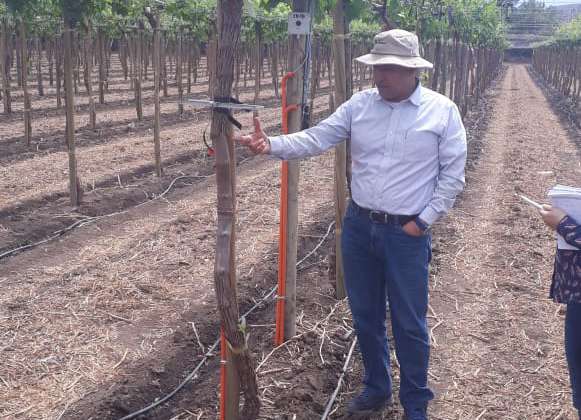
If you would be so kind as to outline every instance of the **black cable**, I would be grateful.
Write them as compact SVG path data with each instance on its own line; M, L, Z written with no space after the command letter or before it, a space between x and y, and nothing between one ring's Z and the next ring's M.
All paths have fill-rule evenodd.
M224 114L230 122L240 130L242 128L242 124L232 115L232 111L230 108L222 107L216 106L218 107L212 107L213 111ZM235 98L231 97L217 97L212 100L218 103L225 103L244 104ZM213 147L209 145L206 137L207 127L203 130L203 140L204 144L208 150L208 155L213 156L215 152ZM251 110L242 110L248 112Z

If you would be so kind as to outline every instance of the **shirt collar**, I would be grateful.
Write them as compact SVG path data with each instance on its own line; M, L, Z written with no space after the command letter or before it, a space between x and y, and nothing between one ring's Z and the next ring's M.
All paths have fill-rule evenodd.
M422 89L423 89L420 82L418 80L418 84L416 88L412 94L407 100L409 100L414 106L419 107L421 103Z
M418 83L416 88L410 96L399 103L411 102L410 103L417 107L419 107L421 103L422 89L423 89L421 84L418 79ZM379 93L377 89L378 88L375 88L376 98L376 100L380 101L384 100ZM394 104L393 102L389 102L390 104Z

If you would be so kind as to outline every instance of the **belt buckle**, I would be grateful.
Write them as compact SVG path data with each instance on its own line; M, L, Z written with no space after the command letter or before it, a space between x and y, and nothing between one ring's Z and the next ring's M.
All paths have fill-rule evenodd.
M373 210L369 212L369 217L371 221L379 223L387 223L387 221L386 214L382 212Z

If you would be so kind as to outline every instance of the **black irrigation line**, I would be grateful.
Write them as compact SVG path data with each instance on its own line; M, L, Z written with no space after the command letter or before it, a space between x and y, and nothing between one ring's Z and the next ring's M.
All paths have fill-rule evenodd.
M152 202L165 196L173 187L178 180L186 178L207 178L207 176L180 176L173 180L164 192L152 199L139 204L131 208L122 211L95 217L85 218L74 223L60 230L55 232L44 240L40 241L13 249L0 254L0 259L13 255L21 251L35 247L53 240L78 227L86 225L108 217L124 214L138 207ZM169 400L175 395L189 382L195 377L199 370L203 367L210 357L214 356L214 352L220 341L219 337L208 350L205 354L203 358L194 369L175 389L160 399L158 399L153 403L139 410L124 417L119 420L129 420L147 412ZM297 268L320 248L329 236L332 228L335 222L334 221L328 226L326 234L322 238L319 243L296 264ZM240 321L253 312L274 295L278 288L278 284L270 290L264 297L245 313L241 316Z
M68 232L78 227L90 224L106 218L127 213L132 210L155 201L165 196L173 187L178 180L186 178L206 178L209 176L195 176L183 175L185 176L180 176L174 179L166 189L166 190L159 195L147 201L143 202L125 210L94 217L86 217L73 223L70 225L53 233L46 238L40 241L17 247L0 254L0 260L16 254L27 249L33 248L56 239Z
M189 382L195 377L198 371L202 368L209 358L215 355L214 351L220 343L220 339L219 336L205 354L203 358L194 369L175 389L160 399L157 399L151 404L118 420L130 420L145 413L169 400L175 395ZM274 295L278 288L277 284L259 301L251 308L240 317L239 321L243 322L246 317L257 309L270 298ZM333 221L329 226L326 233L321 239L317 245L296 264L296 268L319 249L327 239L335 222Z

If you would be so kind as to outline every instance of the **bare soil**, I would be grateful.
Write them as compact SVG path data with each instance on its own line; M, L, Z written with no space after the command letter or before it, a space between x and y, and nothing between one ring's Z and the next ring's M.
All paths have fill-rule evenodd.
M165 175L160 181L152 173L151 120L133 125L134 112L121 82L109 112L106 104L97 112L102 131L79 130L79 169L87 190L84 205L74 212L68 207L66 191L66 154L62 138L64 119L47 99L45 117L35 113L35 147L19 150L21 128L18 114L1 118L0 250L36 241L82 217L90 217L123 211L70 231L60 238L0 260L0 390L0 419L119 419L168 394L195 368L216 340L219 327L213 291L213 256L216 194L211 159L207 155L201 139L208 115L190 110L182 118L175 114L177 105L169 100L165 103L162 135ZM430 318L433 348L430 378L437 395L429 410L433 419L573 419L562 342L562 309L547 298L555 242L536 214L514 196L520 191L541 201L553 183L580 184L579 148L523 64L510 66L486 99L467 118L470 151L466 190L449 216L435 226ZM353 339L348 306L333 297L330 255L333 244L333 155L328 154L301 162L299 260L321 244L298 268L298 335L273 352L274 299L268 298L247 317L258 373L264 419L319 419L335 387ZM238 153L238 272L241 313L258 303L276 284L278 220L279 162ZM140 417L154 419L217 419L219 355L213 352L194 378L168 402ZM348 366L331 418L345 418L345 403L358 391L362 367L356 350ZM278 133L280 116L273 93L265 88L263 101L271 108L261 114L269 133ZM399 419L402 411L397 404L376 418ZM316 106L318 119L325 114L328 102L324 91ZM161 194L181 175L163 197L137 206ZM245 127L249 127L249 115L239 116ZM53 134L48 141L40 141L40 133ZM251 86L241 98L250 101Z

